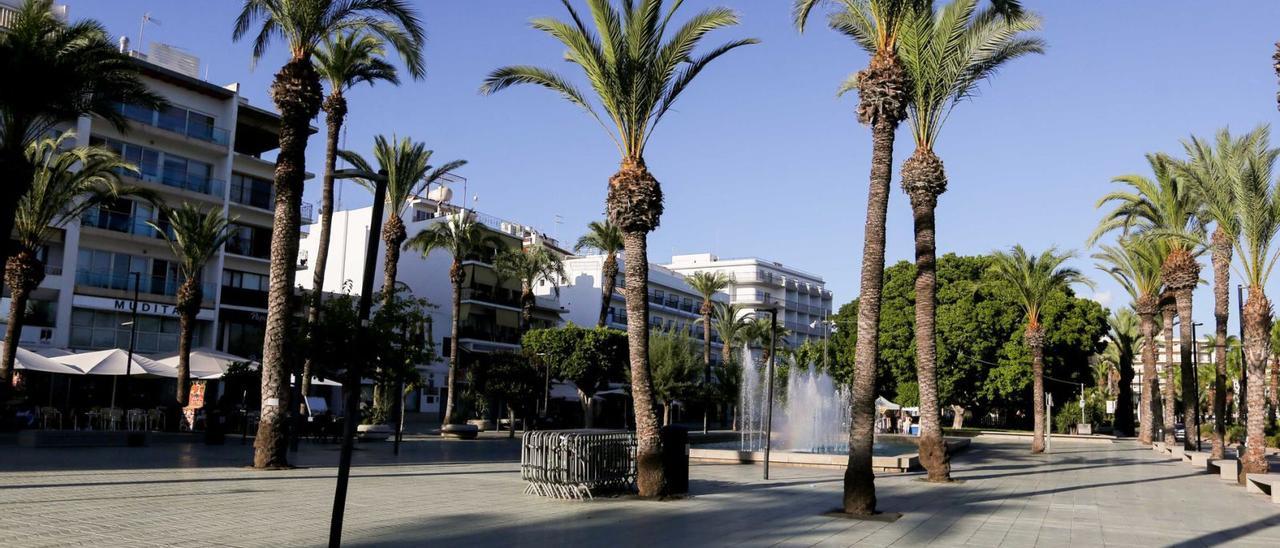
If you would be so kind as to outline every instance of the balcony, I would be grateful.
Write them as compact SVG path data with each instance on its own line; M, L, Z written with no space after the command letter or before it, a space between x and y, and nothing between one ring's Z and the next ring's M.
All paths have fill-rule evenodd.
M133 292L133 275L110 272L83 270L77 270L76 284L88 287L117 290L127 292ZM152 295L175 296L182 282L175 278L160 276L140 276L138 291L143 294ZM206 300L212 298L214 294L214 288L213 284L207 282L200 284Z
M81 226L153 238L161 238L163 235L148 223L153 222L164 229L172 236L172 230L167 221L153 220L145 217L97 208L93 208L85 212L81 217Z
M466 301L477 301L490 304L508 307L517 308L521 307L518 296L514 292L506 290L492 290L481 288L462 288L461 300Z
M189 173L165 173L159 179L162 184L172 187L218 197L223 195L225 187L225 181L205 176Z
M314 204L303 202L301 205L301 223L305 225L314 223L315 219L314 214Z
M163 112L137 106L117 103L117 110L128 119L138 123L202 141L224 146L230 146L230 133L227 129L214 126L203 119L209 117L177 107L171 107Z
M263 291L223 285L221 297L222 304L264 309L267 307L268 292Z
M474 325L466 323L459 325L459 339L473 339L483 341L517 345L520 344L520 334L518 329L491 325Z
M233 182L229 198L231 202L251 207L267 210L273 209L274 196L274 192L269 185L259 186L248 188L242 184L235 184Z
M269 240L265 241L261 241L259 245L255 245L254 239L234 236L225 243L225 249L227 253L248 257L266 260L270 260L270 253Z

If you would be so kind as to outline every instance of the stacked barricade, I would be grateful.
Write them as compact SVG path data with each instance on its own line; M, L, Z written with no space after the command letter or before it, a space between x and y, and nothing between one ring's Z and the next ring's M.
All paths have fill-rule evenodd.
M636 444L634 433L626 431L581 429L568 430L526 431L522 439L521 476L527 484L524 493L563 499L590 499L597 490L633 490L636 476L635 450Z

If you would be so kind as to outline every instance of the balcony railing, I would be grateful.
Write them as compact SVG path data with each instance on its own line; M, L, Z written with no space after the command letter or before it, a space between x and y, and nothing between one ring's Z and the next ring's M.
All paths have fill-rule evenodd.
M301 224L312 224L314 221L314 205L310 203L304 202L301 205Z
M62 275L63 267L60 265L54 265L44 264L44 271L47 276L58 276Z
M207 142L227 146L230 142L230 133L227 129L214 126L198 120L193 120L190 111L180 108L174 108L172 113L164 113L151 109L119 103L116 108L127 118L136 122ZM174 116L180 113L183 115Z
M461 296L461 300L468 300L477 301L511 307L520 307L521 305L517 296L508 291L500 290L494 291L477 288L463 288Z
M459 325L459 338L468 339L472 339L509 344L520 344L520 335L519 330L512 328L488 325L489 326L481 326L466 324Z
M222 196L225 188L225 182L221 180L205 176L189 173L166 173L160 179L161 183L167 186L183 189L214 196Z
M172 230L167 221L153 220L142 216L130 215L125 213L94 208L85 212L81 218L81 226L149 237L159 238L164 236L147 223L154 222L172 235Z
M76 284L83 286L132 292L134 275L87 270L77 270ZM183 281L174 278L159 276L140 276L138 291L145 294L152 295L175 296ZM212 298L214 289L213 284L206 282L201 284L205 298Z
M227 253L262 259L270 259L270 250L269 245L254 246L252 240L247 238L232 237L225 243L225 249Z
M243 306L257 308L266 308L267 304L268 293L265 291L223 285L221 297L223 304L238 306Z
M264 189L260 188L248 188L234 184L233 183L230 195L230 200L235 203L252 207L269 210L273 208L274 192L269 188Z

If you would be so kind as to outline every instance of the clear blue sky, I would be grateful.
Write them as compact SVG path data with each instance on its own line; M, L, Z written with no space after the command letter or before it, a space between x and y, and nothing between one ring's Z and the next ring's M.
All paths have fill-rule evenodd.
M938 146L951 182L938 207L938 251L974 254L1021 243L1035 250L1054 244L1088 254L1083 242L1099 216L1093 205L1115 175L1145 171L1143 152L1180 150L1179 140L1227 125L1239 131L1277 120L1276 81L1270 58L1280 34L1280 4L1271 0L1208 2L1191 0L1071 1L1029 0L1026 5L1043 15L1048 54L1016 61L952 114ZM833 92L847 74L866 65L866 55L821 24L798 36L789 20L789 0L687 0L685 14L713 4L739 9L744 24L712 35L714 41L753 36L764 43L730 53L704 72L661 126L646 155L666 194L666 213L650 244L651 259L664 262L671 254L710 250L722 256L758 255L824 275L840 304L856 296L869 162L869 131L854 119L855 96L837 99ZM428 142L441 159L462 158L471 162L462 170L483 211L556 232L555 215L564 217L558 236L571 241L586 223L601 216L607 178L615 171L618 157L610 141L591 120L545 90L519 87L488 98L476 92L486 72L502 65L530 63L553 67L579 78L560 58L562 47L526 24L531 17L565 14L558 0L417 0L429 34L426 79L399 87L359 88L352 93L348 148L365 152L376 133L397 133ZM256 105L270 107L266 89L284 54L280 44L254 69L248 43L231 43L231 26L240 1L180 2L166 0L60 0L71 5L73 18L92 17L136 41L140 17L148 11L163 24L146 28L146 38L182 47L202 58L214 83L242 82L242 92ZM912 258L912 230L907 200L898 187L896 166L888 225L888 261ZM1076 263L1099 281L1100 301L1123 302L1119 289L1082 259ZM1210 292L1199 290L1196 319L1212 326ZM343 208L364 205L371 199L355 186L344 189ZM308 169L319 171L323 142L318 134L310 145ZM899 134L898 162L911 152L906 128ZM307 200L318 201L318 189L308 188Z

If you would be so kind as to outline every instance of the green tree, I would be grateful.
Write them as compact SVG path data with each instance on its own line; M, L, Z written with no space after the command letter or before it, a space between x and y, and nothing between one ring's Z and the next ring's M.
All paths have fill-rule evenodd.
M1150 239L1129 237L1123 238L1117 246L1102 245L1100 252L1094 254L1093 258L1098 260L1097 267L1108 274L1122 286L1130 297L1133 308L1138 316L1143 366L1138 440L1146 445L1152 443L1157 428L1155 419L1159 414L1160 407L1157 397L1160 389L1156 366L1157 352L1155 315L1159 312L1160 295L1163 287L1161 266L1168 248L1161 242Z
M317 252L313 264L313 283L306 325L312 325L317 321L323 294L331 236L335 172L339 140L348 109L346 93L360 83L367 83L371 86L380 81L396 85L400 83L398 69L385 60L385 41L373 34L353 31L326 37L323 45L313 53L313 62L320 78L328 83L329 93L321 107L325 113L326 133L325 163L322 181ZM304 397L310 392L310 370L314 356L309 356L304 363L301 392Z
M211 208L205 212L190 203L185 203L178 209L163 208L164 224L148 222L150 226L162 235L177 260L178 272L183 281L177 292L176 308L179 316L179 356L177 390L177 400L181 406L187 406L190 387L190 354L196 319L204 297L202 281L206 264L214 257L233 234L230 223L221 209Z
M586 329L571 324L561 328L535 329L525 333L521 341L522 350L529 356L535 356L550 367L550 376L559 380L573 382L578 392L584 409L584 427L591 428L594 423L594 413L593 398L595 393L605 387L610 380L620 378L627 364L627 333L605 328Z
M1090 239L1091 244L1108 232L1119 231L1122 237L1132 234L1163 240L1168 248L1162 267L1162 279L1167 292L1172 296L1180 322L1180 371L1183 385L1190 386L1193 378L1192 353L1192 293L1199 280L1200 266L1196 257L1201 252L1204 239L1204 222L1200 215L1200 203L1193 185L1179 174L1176 161L1164 154L1147 154L1147 160L1155 179L1136 174L1119 176L1112 181L1130 188L1106 194L1098 203L1098 208L1114 202L1114 208L1105 215ZM1169 382L1165 392L1166 420L1173 421L1173 383ZM1184 424L1193 424L1195 410L1193 405L1184 405ZM1172 315L1166 312L1165 319L1167 335L1171 335ZM1183 445L1188 450L1195 449L1189 435ZM1173 444L1171 427L1165 441ZM1165 336L1171 342L1172 336Z
M305 176L305 155L311 122L319 113L324 99L319 75L311 59L326 40L345 32L367 32L382 39L400 54L411 74L417 76L423 73L421 49L425 36L416 12L403 0L244 0L243 7L234 24L233 39L237 41L253 33L253 60L258 61L265 55L273 40L285 40L289 54L287 61L276 74L270 89L270 95L281 117L274 186L275 201L273 222L267 316L262 357L262 398L281 402L261 409L258 433L255 439L255 468L287 467L283 410L288 408L288 374L284 366L291 358L286 343L293 324L294 309L292 305L301 219L301 201Z
M539 282L545 281L549 283L558 298L560 283L567 277L562 257L539 242L521 249L507 249L500 253L495 260L495 267L502 275L517 279L521 284L521 294L520 298L521 312L520 326L522 330L530 330L536 299L533 291Z
M979 0L953 0L939 11L931 7L916 9L901 31L898 55L912 85L908 105L909 124L915 139L915 152L902 165L902 188L910 199L914 222L916 271L915 290L915 349L920 397L920 462L928 471L927 480L938 482L950 482L950 461L942 435L937 381L935 212L939 196L946 190L947 179L942 162L934 150L943 126L955 106L974 95L978 83L989 79L1005 64L1024 55L1043 52L1043 41L1024 34L1039 29L1039 19L1026 13L1007 18L994 6L978 10Z
M120 104L157 108L165 102L150 91L140 78L140 66L118 48L101 23L95 20L64 21L54 13L52 0L25 0L0 34L0 74L27 76L19 86L14 82L0 87L0 180L6 181L0 201L0 234L9 235L13 232L17 205L31 187L37 167L27 155L29 147L56 130L58 125L86 115L96 116L122 132L129 129ZM0 261L6 262L18 249L10 245L0 245ZM0 391L8 386L10 378L0 378Z
M1215 327L1216 340L1225 340L1227 336L1230 304L1230 269L1233 243L1239 237L1240 225L1230 180L1241 176L1251 155L1265 154L1270 132L1264 127L1260 127L1243 136L1233 138L1228 129L1219 130L1213 142L1193 136L1183 144L1188 160L1178 164L1179 171L1190 182L1196 193L1201 210L1198 214L1203 220L1215 224L1210 242L1214 279L1213 283ZM1215 352L1214 392L1213 411L1215 419L1212 437L1212 458L1224 458L1226 347L1216 347Z
M1235 245L1243 280L1248 288L1242 317L1247 376L1258 384L1246 392L1247 419L1246 424L1247 448L1242 458L1241 473L1265 473L1268 469L1265 453L1265 374L1267 362L1270 357L1271 306L1264 289L1277 259L1276 236L1280 229L1280 191L1271 183L1277 152L1268 148L1263 154L1250 155L1240 176L1230 181L1240 223L1240 235Z
M702 398L707 385L699 385L699 365L697 344L688 333L673 328L650 332L649 359L653 372L655 392L663 409L663 425L671 424L671 410L673 403Z
M623 236L616 226L607 219L603 221L593 221L589 223L587 233L580 237L573 250L578 253L588 249L593 249L605 255L601 270L602 294L600 313L596 327L606 327L608 312L611 305L618 274L617 253L623 250Z
M713 310L713 296L729 287L732 281L728 275L722 272L708 272L704 271L694 273L686 278L686 282L702 297L700 309L703 340L702 351L704 365L703 388L709 388L712 379L711 354L711 336L712 330L705 327L711 324L711 317ZM704 406L703 425L703 433L707 432L709 427L710 401L706 401ZM711 391L707 390L708 396Z
M885 230L895 134L899 124L906 119L911 90L911 81L898 55L899 35L914 11L932 5L928 0L841 0L829 18L829 27L849 37L871 55L869 65L846 80L841 90L857 89L859 96L857 115L860 122L871 127L872 137L871 169L861 268L858 338L865 341L878 341L884 268ZM874 423L878 345L865 343L855 349L854 382L852 390L849 461L845 474L842 508L848 514L870 515L876 512L874 473L871 466ZM827 0L794 0L793 19L802 33L812 11Z
M734 359L735 352L740 351L742 345L748 343L744 338L751 320L742 305L714 302L712 306L711 323L722 343L722 363L727 364L739 361ZM703 319L696 320L703 323L705 329L705 323Z
M602 118L589 100L572 82L557 73L534 66L509 66L492 71L480 90L488 95L514 85L529 84L547 88L588 113L613 140L621 156L620 170L610 179L606 204L609 219L624 235L626 298L633 398L637 428L638 491L642 497L658 496L666 489L661 464L659 431L654 408L653 382L647 362L648 324L648 277L647 234L658 227L664 204L660 185L645 163L644 153L654 129L682 93L710 63L731 50L758 42L752 38L727 42L700 56L692 53L709 32L738 24L738 14L726 8L713 8L699 13L684 24L668 31L680 0L664 9L662 0L625 0L619 10L611 0L589 0L588 5L596 29L590 30L568 0L562 0L571 22L542 17L531 22L534 28L547 33L567 48L565 60L581 68L606 116Z
M1015 245L1010 252L994 252L991 269L1015 295L1018 303L1024 311L1027 322L1023 340L1031 356L1034 425L1032 453L1044 452L1044 436L1046 427L1044 403L1044 360L1045 330L1041 323L1042 317L1041 313L1054 294L1069 288L1073 284L1092 284L1077 270L1063 264L1072 257L1072 253L1058 253L1056 249L1051 247L1037 256L1029 253L1020 245Z
M543 386L543 380L537 369L531 366L529 359L521 354L506 351L487 354L478 358L475 369L480 392L491 399L501 402L507 412L509 423L508 438L514 438L516 416L526 417L530 416Z
M461 263L469 257L491 248L503 249L506 245L482 224L476 221L473 212L464 211L453 214L421 231L406 242L405 247L419 252L425 257L437 249L449 253L452 258L449 274L449 280L452 287L451 312L451 334L449 354L450 362L447 378L447 393L443 425L455 424L454 403L457 377L460 367L459 329L461 322L461 296L465 273Z

